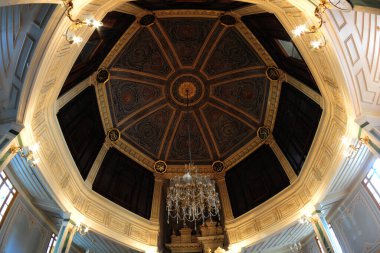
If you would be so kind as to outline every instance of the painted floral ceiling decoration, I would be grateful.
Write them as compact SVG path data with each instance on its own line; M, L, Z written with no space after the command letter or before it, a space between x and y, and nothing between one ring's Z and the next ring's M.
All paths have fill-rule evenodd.
M157 17L151 25L140 25L134 34L128 38L123 48L108 67L111 73L110 80L106 85L107 100L112 123L121 133L121 139L153 160L163 160L170 164L181 164L188 160L187 121L189 121L191 133L193 160L198 164L210 164L214 161L226 159L255 138L258 128L264 125L271 84L265 74L267 66L255 50L236 27L222 24L218 18L186 17ZM190 111L186 111L187 92L188 91Z

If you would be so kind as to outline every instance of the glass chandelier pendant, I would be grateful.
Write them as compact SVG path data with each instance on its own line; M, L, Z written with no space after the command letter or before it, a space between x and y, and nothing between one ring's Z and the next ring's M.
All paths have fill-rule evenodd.
M191 137L189 124L190 120L188 118L187 127L188 135L189 163L185 165L185 174L182 176L176 176L170 179L170 185L168 189L166 202L167 216L168 214L167 222L169 223L170 218L174 218L178 224L180 220L186 225L186 221L190 222L194 222L195 229L198 220L203 222L208 219L214 217L218 217L220 220L220 203L219 196L215 189L215 181L210 179L208 176L204 176L198 175L196 166L194 166L191 156ZM188 107L189 103L188 99L189 91L186 89L187 101L187 109L189 114ZM195 172L195 175L192 175L191 172Z

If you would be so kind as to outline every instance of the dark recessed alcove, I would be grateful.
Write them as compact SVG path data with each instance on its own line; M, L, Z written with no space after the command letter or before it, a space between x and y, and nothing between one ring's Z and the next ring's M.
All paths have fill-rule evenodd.
M58 112L57 116L60 126L68 147L76 164L83 179L86 179L91 167L97 156L104 142L105 135L99 111L94 87L88 87L67 104Z
M288 83L283 83L282 87L277 115L273 134L277 143L297 174L298 175L308 154L316 132L321 117L322 111L321 107L311 99Z
M229 196L234 217L237 217L247 212L274 196L289 185L289 180L276 156L273 152L270 147L266 145L262 145L262 146L227 172L225 177Z
M111 148L107 153L100 168L94 183L93 186L93 190L108 199L136 214L148 219L150 218L151 209L154 185L154 177L153 173L149 171L120 152L116 148Z

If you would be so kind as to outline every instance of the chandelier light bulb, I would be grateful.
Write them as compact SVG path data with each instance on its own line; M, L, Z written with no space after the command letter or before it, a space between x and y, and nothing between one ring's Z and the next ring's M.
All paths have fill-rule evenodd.
M182 178L183 178L183 179L186 183L190 183L192 181L192 177L190 173L191 172L188 172L184 174Z
M29 147L30 151L32 151L34 153L39 151L40 147L39 143L36 143L34 144Z
M292 32L295 37L298 37L305 33L308 30L305 24L301 25L300 25L295 28Z
M71 39L72 43L75 44L80 44L83 40L81 37L77 36L73 36Z
M310 45L311 45L313 49L317 49L321 48L322 44L323 43L319 40L315 40L311 41Z
M32 165L35 166L40 162L40 159L38 158L32 160Z
M344 136L344 138L343 136L341 140L343 145L350 145L350 142L348 137Z
M96 20L94 20L94 25L92 25L96 28L98 28L102 26L104 24L100 21Z
M86 19L85 22L87 25L87 26L97 28L101 27L103 24L102 22L95 19L91 19L93 18L89 19Z

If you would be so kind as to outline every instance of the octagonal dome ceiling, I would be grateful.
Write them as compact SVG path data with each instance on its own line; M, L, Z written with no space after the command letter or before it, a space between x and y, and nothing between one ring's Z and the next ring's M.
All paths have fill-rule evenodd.
M131 3L126 3L115 11L109 12L102 20L104 26L94 31L78 57L63 86L59 99L62 105L57 115L67 145L83 179L93 180L93 190L112 201L145 218L149 218L154 186L154 163L161 159L168 164L167 178L182 172L183 164L189 160L187 126L190 126L192 158L202 173L213 173L211 164L219 159L223 162L226 170L225 178L235 218L267 200L288 186L300 173L313 141L322 112L319 90L305 62L284 28L274 15L257 8L253 5L238 5L244 9L231 12L217 9L191 9L178 3L166 10L152 4L150 11L142 10L143 15L135 16L124 11L131 7ZM258 137L258 129L263 126L271 131L262 139ZM112 141L109 134L115 127L120 133L120 139ZM281 68L276 73L276 78L269 79L269 70L274 66ZM109 79L99 80L97 74L104 73L105 68L109 73ZM96 166L100 166L95 178L92 171Z
M251 141L256 135L257 129L264 124L270 87L270 82L265 73L267 67L256 51L246 40L238 29L224 25L216 18L198 18L158 17L154 23L148 27L142 26L129 38L123 48L108 67L111 73L110 81L106 84L108 104L113 124L121 133L122 139L154 160L163 160L170 164L178 164L189 160L187 126L189 124L191 135L192 158L198 164L209 164L216 160L223 160ZM189 111L186 106L187 98L186 91L189 91Z

